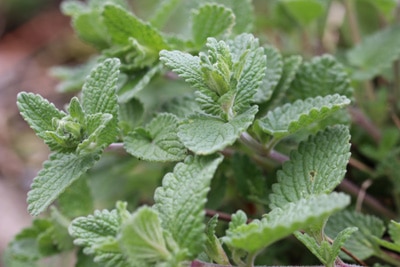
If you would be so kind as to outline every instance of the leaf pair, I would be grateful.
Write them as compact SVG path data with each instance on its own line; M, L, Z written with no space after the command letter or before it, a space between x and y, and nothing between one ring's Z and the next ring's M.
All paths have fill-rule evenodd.
M298 150L291 153L289 161L284 163L282 170L278 171L278 182L272 186L273 192L270 196L270 207L273 209L260 220L255 220L249 224L245 224L247 219L244 213L239 212L233 217L226 235L223 239L226 244L235 249L240 249L246 251L251 255L257 254L260 250L298 230L307 231L304 235L297 233L298 238L325 264L329 267L334 263L342 245L355 229L348 229L340 234L332 245L323 240L316 240L306 233L318 233L323 237L323 227L328 218L334 213L346 207L350 202L350 198L342 193L330 193L343 178L350 155L349 150L350 146L349 141L350 137L348 129L343 126L334 126L326 129L311 137L307 141L300 143Z
M118 133L118 106L116 92L117 81L120 65L118 59L109 59L97 65L85 82L82 92L82 105L77 98L73 98L68 108L69 114L60 111L47 101L38 95L23 92L18 95L17 103L21 114L36 133L40 137L47 143L53 152L50 156L49 160L44 163L44 167L33 181L31 190L28 194L28 209L33 215L37 215L45 209L70 185L92 167L99 158L103 149L114 141Z
M256 106L251 106L251 101L265 74L266 60L263 49L258 46L258 40L248 34L238 35L235 39L225 42L209 38L206 45L208 49L207 53L200 52L199 57L178 51L160 51L160 60L169 67L187 82L197 89L196 94L196 100L203 112L189 117L180 124L178 131L178 135L183 144L188 148L198 154L210 154L222 149L226 146L234 143L240 134L250 126L258 110Z
M84 253L95 255L95 261L104 263L108 266L143 266L176 266L186 260L194 259L202 250L206 237L204 231L204 207L211 180L218 166L222 160L222 157L210 156L206 157L188 157L184 163L178 163L175 167L173 172L165 175L162 186L155 191L155 204L152 208L146 206L139 209L132 214L128 213L123 205L117 204L117 210L109 211L96 211L94 216L82 217L75 219L70 226L70 234L75 237L74 243L84 247Z

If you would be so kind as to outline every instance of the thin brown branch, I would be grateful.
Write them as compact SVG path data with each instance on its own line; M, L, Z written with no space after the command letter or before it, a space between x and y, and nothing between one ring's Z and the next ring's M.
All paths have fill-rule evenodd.
M365 115L361 110L355 107L349 107L348 110L354 123L362 128L373 138L376 143L379 143L381 139L381 132L380 132L378 127L373 124Z

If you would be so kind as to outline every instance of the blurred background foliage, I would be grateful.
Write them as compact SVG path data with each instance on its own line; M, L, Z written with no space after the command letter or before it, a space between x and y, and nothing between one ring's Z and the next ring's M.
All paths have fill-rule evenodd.
M305 61L325 53L333 54L345 67L351 78L351 84L354 89L354 104L348 111L352 119L352 162L345 178L352 182L351 186L341 184L340 189L353 195L358 202L356 209L381 216L385 220L400 218L400 178L398 170L400 163L399 135L400 121L400 30L398 24L400 20L399 2L395 0L253 0L254 10L242 10L244 16L250 16L249 12L254 12L253 29L245 29L254 33L262 42L275 46L284 56L301 55ZM70 20L59 12L60 1L50 0L2 0L0 4L0 111L3 117L0 121L1 132L0 137L0 194L3 202L0 207L3 214L11 214L7 220L3 215L0 220L0 249L4 249L5 245L20 228L30 224L30 217L26 214L25 194L32 179L47 156L48 151L21 120L15 107L15 95L22 90L38 92L62 107L74 92L60 93L54 89L61 83L49 74L49 68L59 65L76 66L97 54L96 50L78 39L69 26ZM87 178L95 201L94 208L112 208L117 200L128 201L131 208L143 203L151 203L154 190L165 173L172 169L173 165L143 162L111 148L97 165L88 173ZM252 215L257 215L267 209L259 197L266 194L276 177L264 177L265 169L274 170L280 166L269 163L263 164L264 170L260 168L248 157L237 159L237 155L223 162L228 168L221 168L213 181L208 207L230 213L240 208ZM298 243L281 241L270 248L268 252L258 258L263 264L315 264L316 260ZM182 1L173 12L163 18L165 24L160 28L167 33L177 33L184 37L190 35L190 26L186 22L191 10L206 1ZM129 5L137 16L146 20L157 14L162 15L162 0L129 0ZM159 92L160 98L155 101L153 94L160 91L163 78L153 81L148 90L141 93L146 106L153 106L155 110L163 108L162 103L170 96ZM42 266L69 266L69 259L50 258ZM180 83L171 82L163 85L163 93L168 87L178 91L187 89ZM283 150L289 151L296 145L298 140L287 139ZM85 70L66 75L78 75L75 86L85 77ZM244 17L237 17L238 26ZM229 1L220 0L221 3L229 5Z

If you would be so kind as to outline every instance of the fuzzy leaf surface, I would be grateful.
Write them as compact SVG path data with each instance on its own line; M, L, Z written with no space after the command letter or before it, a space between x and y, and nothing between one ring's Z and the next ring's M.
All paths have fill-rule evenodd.
M145 263L149 266L160 261L167 261L171 256L164 238L160 220L158 214L155 210L145 206L139 209L134 213L131 216L122 226L119 238L119 243L125 255L127 255L128 259L134 266L139 266L136 262L141 262Z
M218 217L217 215L212 217L209 221L207 225L206 232L205 253L215 262L222 265L229 265L229 260L225 252L219 239L218 238L215 234L215 229L218 223Z
M48 142L43 132L54 129L52 122L53 117L54 118L60 119L67 115L62 111L58 110L54 105L39 95L31 93L22 92L17 95L17 104L21 115L40 138L44 139L45 142Z
M138 128L134 131L124 138L124 146L127 152L141 159L151 161L178 161L183 160L186 156L186 149L177 136L178 126L178 121L177 117L171 114L163 113L158 115L144 128Z
M304 100L298 100L293 103L288 103L271 111L268 112L266 116L258 120L258 126L265 132L277 138L282 138L304 128L313 123L321 120L327 117L341 108L350 104L350 100L346 97L335 94L336 95L328 95L324 97L319 96L314 98L308 98Z
M304 99L311 97L323 96L335 94L343 95L351 99L352 97L352 90L348 76L344 68L333 56L328 55L324 55L319 57L315 57L309 62L304 62L300 67L293 82L289 91L289 98L293 100Z
M208 37L218 37L223 34L229 32L232 28L235 22L235 16L231 10L221 5L213 4L205 4L198 9L193 12L192 23L192 29L193 39L196 45L201 48L205 44Z
M270 99L276 86L277 86L281 78L283 70L283 63L282 56L277 49L271 46L269 46L264 48L264 52L267 58L267 62L266 73L261 84L256 93L253 100L256 103L261 103L266 101Z
M65 153L54 153L50 155L49 160L44 163L43 168L34 179L32 183L31 189L28 194L28 211L33 215L37 215L46 209L64 190L85 173L88 169L92 167L99 158L99 154L95 154L77 155L73 153L63 154Z
M205 228L203 223L204 217L204 206L207 199L207 194L210 188L210 182L218 166L222 160L222 157L217 157L213 156L203 157L196 156L187 158L184 163L178 163L175 167L172 173L166 174L163 179L162 186L156 189L154 197L155 203L154 207L159 213L163 229L169 231L179 247L188 249L188 258L193 258L201 252L205 239Z
M301 65L302 61L302 57L297 55L287 57L283 58L282 74L278 83L270 98L273 103L275 103L279 104L281 101L281 99L285 97L288 90L291 84L295 78L297 72ZM268 77L267 76L263 79L267 79Z
M182 122L178 129L178 135L183 144L189 149L198 154L205 155L214 153L225 148L226 146L231 145L237 140L242 132L243 132L251 125L258 110L257 106L254 106L245 112L237 116L229 122L227 122L219 118L209 116L201 114L191 116L186 120Z
M239 248L249 252L254 253L291 234L297 230L308 227L310 224L314 224L324 220L334 213L346 207L350 202L350 197L341 193L332 193L329 195L324 194L311 196L309 199L302 199L296 202L289 203L281 208L276 208L266 215L260 220L256 220L248 224L239 226L232 230L228 229L226 237L223 238L224 243L235 248Z
M167 48L168 46L159 32L149 24L142 21L130 13L119 7L115 5L106 4L104 8L103 15L104 22L115 44L125 45L129 44L129 40L132 36L137 42L151 50L153 50L156 54L163 49Z
M357 229L356 227L349 227L340 232L334 241L332 245L327 241L323 240L319 245L315 239L306 233L296 232L295 235L322 263L326 266L330 266L334 263L338 256L344 243Z
M97 210L93 214L86 217L81 217L74 219L69 227L69 234L74 237L74 243L75 245L84 247L82 251L86 254L95 256L94 261L103 263L108 267L128 267L126 260L119 248L116 237L125 217L128 216L124 206L120 204L120 207L115 210L110 211L106 210L101 211Z
M233 108L236 113L240 113L247 109L253 98L260 86L266 73L267 63L266 55L264 53L264 48L259 47L259 41L250 34L242 34L227 42L232 55L232 64L233 62L231 83L235 84L237 83L235 90L235 101Z
M282 207L288 203L312 196L331 192L342 180L346 171L346 166L350 157L350 135L347 127L339 125L340 126L329 127L324 130L319 132L314 136L310 136L307 141L301 142L297 150L290 154L290 160L284 163L282 169L278 171L277 176L278 183L274 184L272 188L273 192L270 196L270 208Z
M116 118L118 117L118 109L116 92L120 63L118 59L107 59L96 66L91 72L86 80L82 90L82 106L87 114L108 113L112 115Z
M325 230L326 234L331 237L336 235L346 227L357 227L358 231L354 233L350 238L348 238L344 245L353 255L362 260L372 256L379 248L377 243L374 237L380 238L383 234L385 229L383 222L378 218L374 216L358 213L354 211L344 211L330 217L326 225ZM345 259L350 259L345 253L340 253L341 257Z
M203 80L202 73L200 67L200 61L199 57L190 55L190 54L175 50L173 51L162 50L160 53L160 60L174 72L176 73L188 83L194 87L198 89L199 88L206 88L207 86Z

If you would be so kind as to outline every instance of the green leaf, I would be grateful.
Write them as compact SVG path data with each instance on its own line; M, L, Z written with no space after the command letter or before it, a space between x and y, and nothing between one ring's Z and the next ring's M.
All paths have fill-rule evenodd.
M80 39L94 46L99 49L103 49L107 48L110 44L110 38L108 33L101 18L100 13L95 11L84 13L72 19L72 25Z
M205 252L209 257L211 259L215 262L222 265L230 265L229 260L224 250L220 241L216 236L215 233L215 229L218 223L218 215L214 215L209 221L207 225L206 231L206 235Z
M104 129L98 129L98 135L93 137L97 139L97 146L99 147L108 145L115 141L118 131L118 105L116 91L120 64L118 59L106 59L105 61L99 64L93 69L85 82L82 92L82 105L87 115L94 115L100 113L102 114L101 123L104 127ZM105 114L112 114L112 118L107 118ZM90 120L87 124L91 124ZM96 121L95 118L92 122Z
M218 166L222 160L222 157L209 156L207 157L196 157L187 157L184 163L178 163L175 167L173 173L166 174L163 179L162 187L157 188L154 195L155 205L154 207L159 213L163 229L169 231L179 247L187 249L187 253L186 257L191 259L197 256L201 252L205 239L204 231L205 227L203 223L204 217L204 206L207 199L207 194L210 188L210 182Z
M205 155L213 153L224 149L226 146L231 145L237 140L242 132L243 132L251 125L258 110L257 106L252 106L249 110L235 117L231 121L227 122L219 118L209 116L201 114L191 116L186 120L182 122L178 129L178 135L183 144L189 149L197 154Z
M276 208L264 216L262 220L255 220L249 224L239 226L234 229L229 229L226 236L222 240L229 246L242 249L251 253L255 253L277 241L291 234L297 230L308 227L311 224L323 221L332 214L345 207L350 203L350 197L341 193L332 193L329 195L324 194L311 196L309 199L301 199L296 202L289 203L281 208Z
M119 125L123 132L125 136L127 134L135 128L142 124L144 112L144 107L142 102L135 98L132 98L131 100L126 103L121 103L119 109Z
M86 217L80 217L73 220L69 227L69 234L74 237L74 243L76 246L84 246L83 253L96 256L93 261L105 263L105 266L110 267L114 266L117 267L127 267L129 266L119 248L117 239L116 237L123 222L129 215L126 210L126 204L117 203L117 209L112 211L104 210L100 211L96 210L93 215L90 215Z
M234 231L241 226L246 224L248 220L247 216L242 210L238 210L235 214L233 214L230 222L229 223L229 231Z
M270 208L282 207L288 203L312 196L331 192L342 180L346 171L346 166L350 157L350 142L349 144L350 136L349 131L347 127L339 125L334 127L327 128L323 131L318 132L316 136L310 136L307 141L301 142L298 149L290 154L290 161L284 163L282 169L277 174L278 183L274 184L272 188L273 192L270 196Z
M225 33L229 33L233 26L235 22L235 16L231 10L221 5L213 4L205 4L198 9L193 12L192 25L192 29L193 39L197 47L201 48L205 44L208 37L219 37Z
M319 57L314 57L310 62L306 62L302 64L298 71L289 91L289 98L293 100L304 99L311 97L324 96L334 94L343 95L351 99L352 97L352 90L348 76L342 64L340 64L332 55L324 55Z
M159 51L168 48L168 46L159 32L149 24L142 21L127 11L116 5L106 4L104 8L103 15L104 24L105 24L112 38L112 41L116 44L125 45L129 44L130 38L134 38L139 44L153 51L157 56Z
M265 196L267 195L267 191L269 187L263 173L261 168L253 161L251 160L249 156L236 153L231 159L231 168L233 172L233 177L236 185L236 189L242 198L252 202L261 203L265 204Z
M157 8L152 16L150 20L151 23L154 27L161 28L166 25L166 23L173 13L177 7L181 4L182 0L165 0L158 3Z
M161 261L166 261L172 256L164 239L163 232L158 214L156 211L148 207L144 206L137 210L122 226L119 238L119 243L124 254L134 266L140 266L135 263L140 262L146 263L146 267Z
M145 71L144 71L143 75L139 74L133 78L118 91L118 101L121 103L126 103L133 98L150 83L152 79L156 77L160 72L161 68L161 64L160 66L159 64L155 66Z
M7 250L8 257L14 261L29 262L33 262L45 256L41 252L40 246L38 242L38 237L45 235L52 226L51 222L46 219L36 219L32 222L32 226L24 229L14 237L14 239L9 244Z
M325 231L328 236L334 236L345 228L348 227L356 227L360 230L356 232L345 242L344 247L352 253L356 257L363 260L375 254L379 249L378 244L375 240L374 237L380 238L383 234L385 229L383 222L379 218L369 215L362 214L357 212L343 211L329 218L325 228ZM351 259L345 253L341 253L342 258L349 260Z
M77 180L70 185L58 198L58 206L61 213L71 219L76 217L85 215L90 213L94 210L94 205L91 190L85 177Z
M367 37L347 53L347 57L349 64L355 67L356 69L352 76L354 79L361 80L366 80L371 79L376 76L383 73L384 70L391 66L394 61L400 57L400 26L393 26L377 32Z
M314 21L325 13L325 5L323 2L316 0L280 0L280 2L291 16L299 23L304 26Z
M341 108L350 104L350 100L346 97L335 94L336 95L328 95L324 97L319 96L314 98L308 98L304 100L298 100L293 103L289 103L268 112L266 116L257 121L259 127L265 132L277 138L282 138L306 127L329 116Z
M254 16L254 9L252 1L250 0L233 1L229 0L203 0L203 2L215 2L223 5L231 9L235 16L235 24L233 28L233 34L239 34L247 32L253 32L253 24L255 19Z
M43 98L39 95L31 93L20 92L17 97L17 103L20 113L30 126L40 138L44 139L45 143L51 142L51 140L47 139L43 132L56 129L55 128L52 122L53 118L61 119L67 115L63 111L59 111L54 105Z
M176 73L188 83L196 88L206 88L207 86L203 79L201 70L200 65L200 61L199 57L190 55L190 54L175 50L171 51L162 50L159 55L160 55L160 60L174 72Z
M253 101L256 103L261 103L269 100L271 97L275 88L278 84L281 78L283 70L283 63L282 56L277 49L271 46L269 46L264 48L264 52L267 58L267 62L266 73L264 77L261 85L254 96Z
M50 70L50 75L57 78L62 81L57 84L56 89L59 92L64 92L62 93L80 91L82 87L86 78L90 73L91 69L95 67L98 59L97 57L93 57L83 64L75 66L69 67L71 66L60 66L52 67Z
M124 138L124 146L127 152L138 158L149 161L178 161L183 160L186 156L186 149L180 141L177 135L178 129L178 120L173 114L160 113L144 128L138 128Z
M243 34L228 42L218 41L213 38L208 38L207 43L208 53L201 52L199 58L176 51L169 52L164 50L160 54L160 60L198 90L196 93L198 102L201 108L204 112L214 116L219 116L229 121L236 116L248 110L253 97L260 85L265 74L266 66L266 58L262 47L259 47L258 39L249 34Z
M301 232L296 232L295 235L322 263L326 266L333 266L334 262L335 262L344 243L357 229L356 227L348 227L339 233L335 239L332 245L327 241L323 240L319 245L314 238L310 236L306 233L302 234Z
M379 245L384 247L390 250L397 251L395 252L400 252L400 223L396 222L392 220L389 225L388 230L390 237L391 238L393 242L390 242L386 240L377 238L378 237L373 237L374 239Z
M284 58L283 57L283 61L282 74L278 83L271 97L270 98L273 103L277 103L280 104L282 98L286 97L287 92L291 84L295 78L297 72L300 67L302 62L302 57L300 56L295 55ZM264 79L269 78L266 75Z
M33 215L37 215L43 211L68 187L85 173L88 169L92 167L99 158L98 154L77 155L72 153L67 154L61 153L54 153L50 155L49 160L44 163L43 168L38 174L32 182L31 189L28 193L28 211Z
M86 80L82 90L82 106L87 114L106 113L112 114L116 120L118 113L118 108L116 92L120 63L118 59L107 59L104 61L96 65Z
M51 212L51 216L52 228L50 233L52 241L53 244L57 247L59 251L68 251L73 249L74 248L72 239L68 232L68 227L70 223L70 220L60 213L56 208L52 207Z

